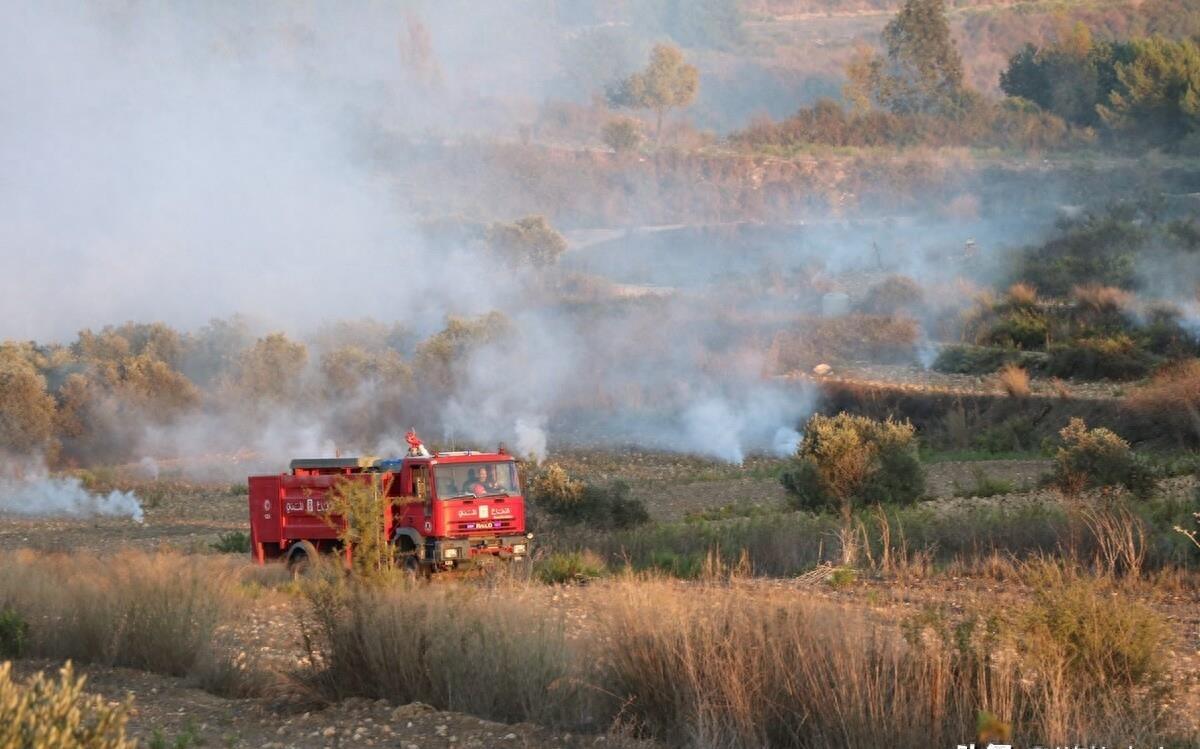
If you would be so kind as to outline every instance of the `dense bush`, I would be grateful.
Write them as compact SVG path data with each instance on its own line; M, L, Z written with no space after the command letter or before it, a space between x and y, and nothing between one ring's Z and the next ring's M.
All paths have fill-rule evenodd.
M623 153L637 150L644 138L640 123L630 118L617 118L606 123L602 129L602 141L617 153Z
M12 663L0 663L0 747L7 749L136 749L138 742L125 738L125 727L132 707L131 698L120 704L109 704L103 697L83 693L84 677L76 677L70 661L61 669L58 680L48 678L42 673L37 673L25 684L16 683L12 677Z
M919 310L924 301L924 293L920 285L910 277L895 275L888 278L872 287L858 306L859 310L868 315L892 316L902 312L913 313Z
M1091 284L1130 289L1135 283L1134 256L1147 244L1148 231L1139 219L1137 208L1130 205L1115 205L1104 211L1088 213L1078 218L1061 221L1057 236L1041 244L1028 247L1019 255L1016 279L1036 279L1043 292L1058 296L1067 296L1075 286Z
M747 150L792 151L815 145L850 147L897 147L967 145L1031 148L1061 147L1086 141L1086 134L1071 131L1060 118L1017 101L992 102L980 99L970 101L967 108L953 117L915 113L899 114L877 109L847 112L837 101L822 99L779 123L765 118L756 119L745 129L730 135L730 142Z
M1152 471L1132 450L1127 442L1110 430L1103 428L1088 429L1082 419L1074 418L1061 431L1062 446L1056 452L1052 478L1055 485L1066 494L1076 494L1085 489L1102 487L1123 486L1139 496L1147 496L1156 488Z
M1093 380L1103 379L1118 380L1138 379L1149 374L1158 362L1157 358L1138 347L1134 340L1123 334L1109 337L1096 337L1075 339L1069 343L1052 345L1049 349L1049 358L1044 367L1045 372L1054 376Z
M622 481L613 481L603 485L587 483L573 479L560 466L550 463L541 468L530 482L528 496L536 510L543 510L565 524L577 524L586 523L589 527L604 528L628 528L648 522L649 516L642 501L631 497L629 485Z
M486 238L488 245L505 261L514 265L527 265L535 267L542 267L553 265L567 248L566 241L544 216L533 215L521 218L511 223L494 223L487 229Z
M960 344L942 346L932 365L933 370L946 373L979 375L993 373L1005 364L1017 360L1020 353L1015 350L997 347Z
M915 433L911 424L891 421L878 421L845 413L832 417L815 414L805 427L803 439L791 464L781 473L781 481L788 493L790 504L798 509L817 511L837 510L847 517L854 507L879 503L911 504L924 493L924 472L917 455Z
M778 370L782 372L799 370L806 371L821 363L841 363L855 361L867 361L881 363L910 363L915 361L920 331L918 324L910 318L875 315L853 314L834 318L803 318L797 321L793 330L778 334L772 344L772 353Z
M8 659L21 657L24 651L29 631L28 621L16 610L6 606L0 609L0 658Z
M241 531L231 531L220 535L217 541L210 544L210 548L220 553L249 554L251 545L249 534Z
M1167 633L1164 623L1143 602L1127 599L1118 607L1111 599L1119 594L1110 581L1082 576L1071 569L1042 563L1030 565L1026 580L1032 584L1032 599L1017 611L1018 646L1030 659L1078 686L1083 695L1097 696L1114 691L1131 696L1145 687L1161 684L1166 664L1162 642Z
M606 564L594 552L581 551L552 554L547 558L536 563L534 572L538 579L549 584L582 583L603 576L606 572Z
M55 411L54 397L47 393L45 377L40 374L31 359L32 352L13 344L0 344L0 450L20 454L44 448L51 438Z
M1182 445L1195 445L1200 442L1200 360L1194 359L1163 369L1147 384L1129 395L1126 405L1142 424L1142 428L1155 436L1167 437Z
M982 333L977 342L983 344L995 345L1025 349L1038 349L1045 346L1049 329L1048 320L1039 312L1034 310L1018 309L1007 312L998 318Z

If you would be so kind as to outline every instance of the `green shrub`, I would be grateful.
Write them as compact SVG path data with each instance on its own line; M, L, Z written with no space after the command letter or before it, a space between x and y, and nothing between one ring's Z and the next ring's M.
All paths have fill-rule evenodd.
M1146 605L1119 591L1104 579L1082 577L1056 566L1034 565L1028 573L1033 591L1032 600L1018 611L1018 646L1031 661L1051 671L1061 667L1063 676L1085 695L1099 695L1119 690L1126 693L1161 683L1165 675L1165 651L1163 644L1168 632L1160 617Z
M1036 279L1043 292L1064 297L1076 286L1090 284L1123 288L1131 288L1135 281L1134 256L1148 241L1150 233L1140 222L1137 207L1126 204L1117 204L1100 213L1094 213L1063 223L1059 228L1059 235L1042 244L1026 248L1018 259L1017 278Z
M603 142L617 153L623 153L637 150L644 139L640 122L629 118L622 117L613 119L603 125L601 136Z
M781 473L781 481L789 495L789 504L795 508L814 511L839 510L845 518L854 507L879 503L912 504L924 493L924 471L919 460L914 429L908 422L880 421L844 413L831 417L816 414L808 421L803 439L791 464Z
M529 487L529 498L536 508L544 511L566 524L586 523L590 526L600 528L629 528L648 522L649 516L642 501L630 496L630 486L622 481L613 481L604 485L585 483L572 478L557 464L547 464L534 477Z
M974 468L973 472L974 476L974 485L965 487L959 485L955 481L955 496L962 497L974 497L985 498L1012 493L1015 489L1013 482L988 476L982 468Z
M1129 336L1122 334L1108 337L1078 338L1067 344L1052 345L1049 350L1049 359L1045 368L1048 374L1059 377L1092 380L1100 379L1121 380L1137 379L1147 376L1159 361L1155 356L1139 348Z
M53 748L58 749L135 749L137 742L125 738L125 728L132 705L130 700L111 706L103 697L83 693L84 676L76 678L70 661L61 670L58 680L48 679L40 672L23 685L13 681L11 673L12 663L0 663L0 747L15 749Z
M857 572L854 568L844 567L835 568L827 581L828 585L835 590L842 590L853 586L857 581L858 577Z
M962 344L942 347L931 368L939 372L955 374L969 374L976 375L993 373L1006 363L1014 360L1016 352L1010 349Z
M996 454L1014 452L1022 452L1034 449L1037 435L1036 426L1032 416L1012 416L999 423L983 429L974 437L973 442L975 447L986 452Z
M1178 308L1166 303L1153 304L1146 312L1144 325L1135 333L1142 348L1151 353L1170 359L1182 359L1196 356L1200 351L1200 341L1195 333L1187 328L1181 323L1182 313Z
M1039 349L1045 347L1049 331L1049 326L1044 316L1036 310L1024 309L1014 309L998 319L980 335L978 343L1006 346L1024 349Z
M28 636L29 627L27 622L18 611L8 606L0 610L0 658L18 658L22 656Z
M1105 428L1088 429L1083 419L1073 418L1060 432L1063 445L1056 452L1052 482L1066 494L1076 494L1085 489L1112 486L1123 486L1139 497L1146 497L1155 489L1154 472L1134 453L1128 443L1113 432Z
M344 548L352 548L352 570L359 579L381 582L395 566L395 555L386 535L381 520L395 502L388 494L388 484L375 474L370 474L366 481L343 478L336 481L328 495L329 506L324 517L326 521L338 530L338 537Z
M248 554L250 551L250 537L248 533L239 531L231 531L220 535L217 541L210 544L210 548L217 552L224 553L233 553Z
M589 550L580 552L556 553L547 558L536 563L535 574L540 581L550 584L577 583L601 577L606 573L606 566L603 560Z

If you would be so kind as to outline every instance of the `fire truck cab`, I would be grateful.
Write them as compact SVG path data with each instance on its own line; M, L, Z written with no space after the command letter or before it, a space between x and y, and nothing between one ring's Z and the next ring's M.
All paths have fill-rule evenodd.
M282 559L292 566L308 564L318 552L340 552L349 557L353 550L344 548L340 540L344 519L331 513L331 494L339 481L376 481L391 501L380 520L400 563L408 569L429 572L470 566L484 560L523 560L530 554L532 537L525 528L525 508L516 462L503 448L493 453L470 451L429 453L410 432L410 451L399 459L347 458L292 460L289 473L249 477L249 503L252 557L260 564L269 559Z

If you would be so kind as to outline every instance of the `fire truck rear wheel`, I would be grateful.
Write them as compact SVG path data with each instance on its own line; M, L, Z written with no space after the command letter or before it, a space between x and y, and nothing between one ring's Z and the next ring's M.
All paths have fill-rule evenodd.
M300 541L290 550L287 559L287 567L294 577L303 576L313 565L317 560L318 551L312 543L307 541Z

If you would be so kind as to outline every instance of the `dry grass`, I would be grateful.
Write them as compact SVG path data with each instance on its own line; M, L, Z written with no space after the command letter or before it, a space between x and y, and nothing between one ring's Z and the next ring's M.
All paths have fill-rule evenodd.
M485 590L438 586L390 591L325 581L309 591L317 614L320 671L308 676L332 697L352 695L424 702L506 720L533 720L574 729L601 730L616 726L681 747L927 747L1009 736L1024 743L1081 737L1093 741L1152 743L1170 735L1154 707L1162 681L1164 624L1117 585L1062 568L1006 563L1007 574L1032 583L1035 595L1015 612L924 613L898 626L859 607L835 604L815 595L746 585L733 576L716 582L685 584L654 578L628 576L578 589L567 608L545 615L554 588L511 586Z
M1030 284L1022 282L1013 284L1006 292L1006 301L1012 306L1018 308L1030 308L1036 306L1038 302L1038 296L1036 288Z
M1134 303L1134 294L1119 288L1094 284L1073 287L1071 294L1074 305L1081 310L1099 314L1118 312L1128 309Z
M421 701L442 709L460 711L507 722L531 721L574 725L588 722L579 685L571 677L581 669L568 648L563 620L538 614L542 602L531 600L526 588L514 585L488 591L459 587L394 585L383 589L346 582L340 575L316 577L306 588L315 620L307 637L314 647L313 661L323 666L304 678L330 697L367 696L405 702Z
M768 357L776 374L794 371L808 371L817 364L868 361L880 363L909 363L916 359L916 344L920 337L919 325L910 318L856 314L830 318L808 317L797 320L793 331L778 334L773 341Z
M1023 368L1013 363L1005 364L998 374L997 379L1000 386L1010 397L1019 398L1027 398L1031 393L1029 373Z
M129 552L100 557L89 555L41 555L30 552L12 552L0 556L0 608L15 611L28 625L25 654L130 667L182 677L196 672L211 658L215 630L225 610L233 566L219 559Z
M1137 389L1126 398L1126 407L1138 418L1157 434L1170 437L1180 444L1194 445L1200 442L1200 360L1193 359L1165 369L1156 375L1149 384Z

